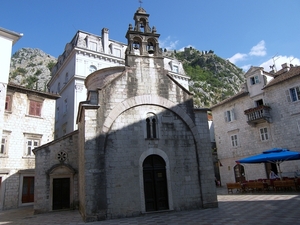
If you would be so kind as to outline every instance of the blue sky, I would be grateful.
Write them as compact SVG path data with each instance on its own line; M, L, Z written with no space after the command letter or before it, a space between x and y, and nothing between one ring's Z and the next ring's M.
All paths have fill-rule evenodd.
M277 70L285 62L300 66L300 0L294 0L181 0L142 0L142 6L150 15L150 27L155 26L160 35L160 47L172 50L179 50L190 45L199 50L212 50L219 56L232 62L245 70L251 66L264 66L266 71L270 71L269 66L275 62ZM103 27L108 28L110 39L126 43L125 36L129 23L134 23L133 16L140 5L139 0L11 0L1 1L0 14L0 27L20 33L25 35L13 46L13 53L23 47L38 48L57 58L63 52L66 43L70 42L77 30L81 30L100 35Z

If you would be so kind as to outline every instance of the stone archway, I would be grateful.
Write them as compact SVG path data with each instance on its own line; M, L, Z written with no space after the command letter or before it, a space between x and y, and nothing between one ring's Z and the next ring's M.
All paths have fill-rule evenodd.
M62 164L58 164L56 165L55 165L50 169L48 173L50 178L50 210L70 209L72 205L74 196L73 190L74 182L74 178L75 170L69 166Z
M144 151L140 157L139 162L139 174L140 186L141 206L141 210L142 212L146 212L146 207L145 194L144 189L145 191L144 184L144 167L143 165L145 161L149 156L154 155L158 156L163 160L165 164L164 169L165 167L165 174L167 189L168 209L171 210L173 209L173 202L172 191L170 173L170 164L169 159L165 152L159 149L155 148L149 148L148 150Z
M200 138L198 130L196 125L186 112L175 103L165 98L158 96L144 95L140 95L142 96L138 96L127 99L125 101L121 102L116 105L105 119L102 130L102 133L105 134L109 131L111 126L118 116L124 112L125 111L131 108L142 105L156 105L167 109L171 111L180 117L187 125L191 131L193 135L197 148L200 149L200 146L198 146L200 142Z

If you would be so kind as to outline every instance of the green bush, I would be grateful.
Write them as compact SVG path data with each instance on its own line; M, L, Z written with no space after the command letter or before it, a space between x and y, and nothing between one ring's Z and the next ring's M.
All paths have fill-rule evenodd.
M50 61L47 65L48 68L51 72L52 68L56 65L56 62L54 61Z
M37 76L41 74L42 72L39 68L35 73L34 75Z

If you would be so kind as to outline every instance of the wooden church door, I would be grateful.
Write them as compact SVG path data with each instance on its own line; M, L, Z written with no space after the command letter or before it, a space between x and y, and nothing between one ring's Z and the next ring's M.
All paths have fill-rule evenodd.
M54 178L53 181L53 210L64 209L70 208L70 178Z
M153 211L164 210L168 209L168 199L167 182L166 175L165 162L160 156L156 155L150 155L144 160L143 167L144 189L145 199L146 211Z

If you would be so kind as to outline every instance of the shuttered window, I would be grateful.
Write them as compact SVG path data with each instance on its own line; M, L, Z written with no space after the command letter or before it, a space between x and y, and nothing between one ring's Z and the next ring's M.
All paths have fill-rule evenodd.
M41 114L42 102L34 101L35 100L30 100L29 111L29 115L36 116L41 116Z
M7 95L6 97L5 108L6 111L11 111L11 104L12 106L11 102L12 103L11 99L12 101L12 96L11 95Z
M299 101L300 99L300 87L298 86L299 87L295 87L288 89L290 90L286 90L286 94L287 100L288 102L292 102Z
M235 120L235 114L233 109L229 110L224 113L225 121L228 122Z

